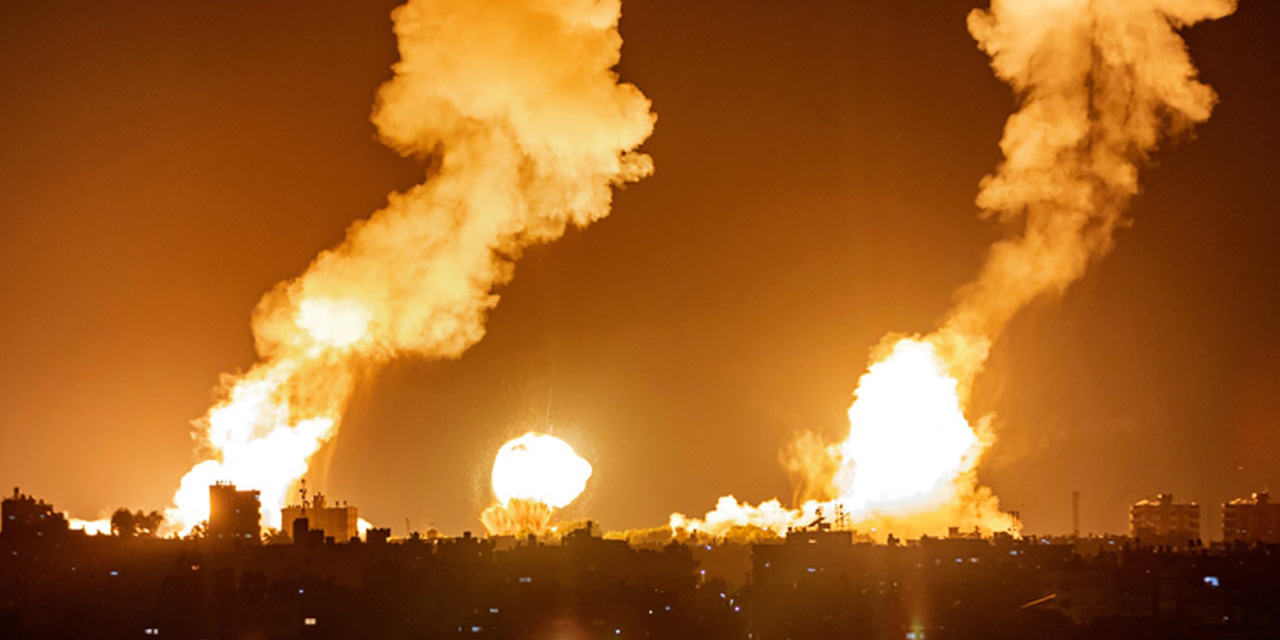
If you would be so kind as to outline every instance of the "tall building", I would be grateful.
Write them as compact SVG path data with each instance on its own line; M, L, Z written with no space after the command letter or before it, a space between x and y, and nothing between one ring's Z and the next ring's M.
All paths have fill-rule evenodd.
M1270 503L1268 493L1264 492L1255 493L1249 498L1234 499L1222 505L1222 515L1223 535L1225 542L1234 542L1280 544L1280 503Z
M4 499L0 511L0 537L12 541L31 541L54 538L69 533L69 524L65 515L54 510L52 505L23 494L15 487L12 497Z
M301 505L292 505L282 508L282 531L293 532L295 521L301 518L307 518L309 531L322 530L325 537L333 537L335 542L343 543L359 537L358 526L358 508L341 501L332 506L328 505L324 495L317 492L309 502L304 498Z
M1159 494L1155 500L1145 499L1130 506L1130 535L1147 544L1183 547L1200 538L1200 509L1197 503L1178 503L1174 501L1172 494Z
M260 493L256 490L238 491L234 484L226 482L219 482L209 486L210 498L210 511L207 534L210 539L244 539L258 541L260 534Z

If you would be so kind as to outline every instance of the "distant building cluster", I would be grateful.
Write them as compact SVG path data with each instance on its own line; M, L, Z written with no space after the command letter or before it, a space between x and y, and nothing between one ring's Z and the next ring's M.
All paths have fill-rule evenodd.
M297 541L309 538L314 541L324 541L330 538L332 542L343 543L359 537L358 524L359 516L357 507L341 502L331 506L327 504L325 496L321 493L316 493L310 501L303 499L302 504L286 506L282 510L282 531L288 532L292 539Z
M1280 638L1280 554L1276 506L1265 492L1223 504L1224 541L1202 544L1200 506L1163 494L1130 508L1131 536L987 536L953 527L947 537L873 543L838 515L832 524L820 518L779 538L766 536L736 542L707 536L604 540L591 522L557 538L417 535L392 540L389 529L371 529L362 541L355 506L329 502L319 493L285 509L282 521L290 535L261 532L260 494L221 482L210 487L210 519L199 534L180 539L84 534L49 504L15 490L3 503L0 537L0 638L17 640L72 637L259 638L663 638L667 640L824 640L843 637L906 640L1049 638Z

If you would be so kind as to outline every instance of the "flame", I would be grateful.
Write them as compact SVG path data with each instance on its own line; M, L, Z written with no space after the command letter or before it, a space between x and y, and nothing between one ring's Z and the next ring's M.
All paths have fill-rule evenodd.
M635 86L620 82L614 68L620 62L620 0L559 3L531 0L478 3L467 0L410 0L392 13L400 54L393 78L380 88L372 117L382 141L404 155L432 158L427 182L389 196L387 207L352 225L341 245L320 254L299 278L278 284L254 309L253 328L259 361L245 373L224 377L216 404L196 423L200 460L183 478L167 513L167 532L186 533L209 516L208 486L218 480L261 492L263 524L278 528L281 508L295 482L307 471L310 459L336 435L358 379L393 357L408 355L441 358L457 357L483 337L486 313L498 303L493 289L513 278L514 263L525 247L556 239L571 226L584 226L609 214L614 187L638 180L653 172L650 157L636 150L652 132L655 119L648 100ZM559 505L573 499L566 492L535 496Z
M904 514L927 511L967 498L974 488L968 482L991 438L983 438L966 420L958 381L949 374L950 365L940 357L933 343L925 339L903 338L894 343L888 355L868 368L855 393L856 399L849 411L850 432L833 453L842 462L835 476L841 506L853 514Z
M1007 121L1001 145L1005 161L982 181L977 203L986 216L1021 225L1021 231L993 245L976 279L963 288L939 330L924 337L888 337L859 383L849 414L850 430L844 441L828 446L816 434L801 435L782 455L808 503L788 513L801 525L816 505L843 509L852 525L908 535L939 533L951 526L991 531L1017 528L1017 522L999 510L998 501L975 477L977 466L993 442L988 415L971 425L965 412L973 382L984 367L993 344L1017 312L1040 297L1060 294L1113 246L1113 231L1125 225L1124 210L1139 190L1138 169L1162 139L1208 119L1218 97L1199 80L1178 30L1201 21L1223 17L1235 11L1236 0L992 0L990 10L975 10L968 16L968 29L991 59L994 72L1017 90L1021 108ZM747 522L776 530L787 518L771 503L752 508L728 497L701 521L673 516L672 525L717 532Z
M87 520L76 518L69 518L69 528L73 530L83 530L86 534L103 535L110 535L112 532L110 518L105 518L94 520Z
M582 493L593 471L591 465L577 454L568 443L553 436L534 432L529 432L504 444L496 455L492 471L491 484L498 503L488 508L480 517L491 535L508 534L524 532L540 534L546 531L554 511L568 505Z
M972 427L964 413L966 385L952 376L953 366L940 354L936 336L892 338L884 355L873 363L860 380L849 412L850 430L844 441L829 446L812 439L789 451L798 461L791 464L803 474L813 470L808 461L823 460L816 468L826 476L812 482L835 495L830 500L807 500L797 510L784 507L776 498L753 507L730 496L721 497L715 509L699 520L673 513L669 525L673 532L695 532L724 537L734 527L752 527L778 534L822 519L832 525L837 513L848 519L846 524L883 535L915 536L939 534L954 526L967 530L974 528L987 532L1017 530L1017 522L1000 510L996 498L976 481L976 467L993 440L982 421Z

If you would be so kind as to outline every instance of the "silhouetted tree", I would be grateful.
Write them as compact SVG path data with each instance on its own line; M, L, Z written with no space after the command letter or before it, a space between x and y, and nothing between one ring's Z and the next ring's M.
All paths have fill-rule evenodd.
M290 544L292 540L291 536L280 529L268 528L262 532L262 540L264 544Z
M131 537L137 536L154 537L164 520L163 515L157 511L147 513L141 510L134 512L122 507L116 510L111 517L111 530L114 536Z
M136 531L136 524L134 516L132 512L125 508L119 508L113 514L110 522L113 535L124 537L131 537L135 535Z
M208 521L202 521L195 525L183 538L188 540L197 539L202 539L208 536L207 535Z
M135 533L149 537L155 537L157 531L164 521L164 516L159 512L154 510L149 513L145 513L141 510L134 513Z

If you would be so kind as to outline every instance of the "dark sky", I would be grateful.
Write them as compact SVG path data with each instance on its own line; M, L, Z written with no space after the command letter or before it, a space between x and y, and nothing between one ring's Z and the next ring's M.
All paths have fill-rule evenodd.
M342 432L324 455L313 481L379 525L478 529L492 456L505 439L550 423L596 466L588 491L568 512L618 528L662 524L672 509L701 514L726 492L751 501L791 494L776 452L800 428L842 436L849 399L870 348L888 331L930 331L1001 230L975 216L976 184L999 160L997 140L1014 103L964 29L965 14L979 1L821 0L803 4L733 0L625 0L622 75L652 98L660 121L646 148L656 161L656 175L618 194L612 217L526 254L488 325L488 337L457 362L399 361L362 384ZM421 178L426 168L379 145L367 117L374 94L396 57L387 0L0 2L0 487L17 485L85 518L118 506L161 509L194 459L190 422L205 412L220 374L254 362L248 312L272 283L299 274L316 252L339 242L346 226ZM1123 531L1128 502L1163 491L1206 504L1207 534L1218 535L1218 502L1280 483L1280 118L1280 3L1243 0L1237 15L1188 32L1193 58L1223 100L1211 122L1157 154L1114 252L1063 298L1027 309L1004 335L978 391L978 410L996 410L1000 439L981 476L1034 531L1069 531L1071 490L1081 490L1086 531Z

